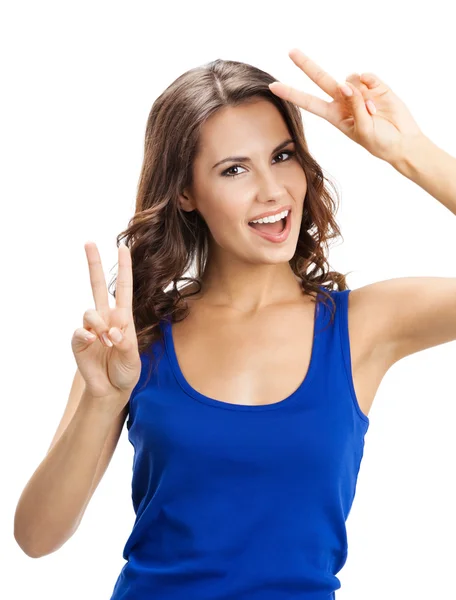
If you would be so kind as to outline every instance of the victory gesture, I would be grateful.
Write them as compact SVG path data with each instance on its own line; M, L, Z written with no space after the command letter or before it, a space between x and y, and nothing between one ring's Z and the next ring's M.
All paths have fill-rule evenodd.
M346 82L340 84L300 50L296 48L289 51L289 56L298 67L327 94L334 99L329 103L319 98L279 82L272 83L269 87L274 94L314 114L323 118L336 127L351 139L365 148L373 155L391 163L403 156L407 145L424 136L407 107L382 80L372 73L354 74L349 76ZM347 95L343 92L344 85L351 91L351 95Z
M108 293L99 253L96 245L89 241L85 246L95 307L86 311L83 317L83 327L75 330L71 344L77 365L86 383L86 389L92 397L121 399L120 404L125 405L140 376L141 364L132 311L132 297L133 281L130 250L124 244L120 244L118 251L118 275L116 283L116 308L109 308Z

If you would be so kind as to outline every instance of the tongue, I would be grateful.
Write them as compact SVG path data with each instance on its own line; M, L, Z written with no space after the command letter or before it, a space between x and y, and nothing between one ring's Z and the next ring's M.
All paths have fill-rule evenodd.
M250 226L260 231L275 234L281 233L284 228L285 218L280 220L272 223L251 223Z

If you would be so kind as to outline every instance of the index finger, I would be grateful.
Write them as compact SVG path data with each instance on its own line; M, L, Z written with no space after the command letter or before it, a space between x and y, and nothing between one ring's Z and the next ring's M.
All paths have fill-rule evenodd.
M96 310L106 312L110 309L109 304L107 288L104 274L98 249L94 242L87 242L84 246L88 262L89 268L90 279Z
M333 98L335 97L337 91L338 83L337 81L300 50L298 48L294 48L289 51L289 56L298 67L315 83L324 91Z
M116 282L116 308L124 308L130 310L132 309L132 291L133 285L132 266L130 250L124 243L120 243L118 254L119 259L118 262L119 266L117 279Z

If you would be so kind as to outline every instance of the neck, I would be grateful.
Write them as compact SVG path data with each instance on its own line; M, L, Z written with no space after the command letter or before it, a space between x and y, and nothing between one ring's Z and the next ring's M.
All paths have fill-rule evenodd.
M274 265L249 265L244 268L237 268L221 267L212 263L207 265L202 278L202 288L201 293L207 304L220 307L228 307L245 314L254 314L269 306L299 301L303 294L299 278L293 272L289 264L285 263Z

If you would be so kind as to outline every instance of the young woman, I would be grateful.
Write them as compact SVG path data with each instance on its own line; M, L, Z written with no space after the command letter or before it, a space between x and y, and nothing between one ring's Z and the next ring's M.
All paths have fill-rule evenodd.
M75 533L86 508L111 459L126 419L129 439L134 447L132 498L137 520L122 552L126 562L113 589L112 599L284 600L289 598L330 599L341 586L337 574L346 563L348 546L345 523L353 503L371 405L381 380L393 363L414 352L456 339L456 280L451 278L408 278L383 281L350 292L343 274L329 270L325 256L328 240L341 235L334 218L335 206L322 171L307 148L299 107L321 116L371 153L417 183L456 215L456 160L432 143L420 130L405 105L383 81L373 74L351 74L344 88L296 48L289 55L301 70L334 99L329 103L274 81L272 76L246 63L218 60L180 75L155 101L148 120L136 210L127 230L118 236L119 267L113 308L109 307L108 292L97 247L92 242L85 245L95 306L84 313L83 326L74 332L72 343L77 369L67 406L48 453L22 493L16 512L14 535L26 554L37 557L56 551ZM192 283L179 289L178 283L186 279Z

